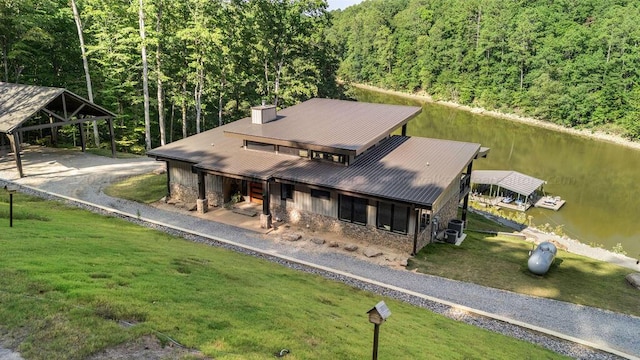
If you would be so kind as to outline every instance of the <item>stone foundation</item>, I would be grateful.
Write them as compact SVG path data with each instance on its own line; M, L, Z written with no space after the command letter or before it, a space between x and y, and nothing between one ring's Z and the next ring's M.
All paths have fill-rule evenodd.
M413 251L413 234L404 235L377 229L373 226L369 225L365 226L342 221L331 217L315 214L294 209L287 209L281 205L277 205L272 207L271 211L274 216L291 224L306 227L310 230L315 231L327 231L337 233L356 240L379 246L393 248L409 254Z
M172 183L170 186L170 199L180 201L186 203L197 203L198 199L198 194L197 190L189 187L184 186L180 184ZM220 192L207 192L206 197L207 206L212 207L223 206L223 194Z

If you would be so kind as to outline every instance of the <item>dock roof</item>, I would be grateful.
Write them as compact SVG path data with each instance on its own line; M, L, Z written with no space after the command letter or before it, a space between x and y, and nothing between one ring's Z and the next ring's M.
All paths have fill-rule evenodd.
M423 108L414 106L365 103L360 102L329 99L315 98L279 111L276 120L263 124L254 124L245 121L242 126L224 130L226 134L248 140L293 147L352 155L359 155L419 114Z
M543 185L546 181L515 171L505 170L473 170L471 177L471 182L475 184L481 184L496 185L519 194L528 196L534 193L539 187Z

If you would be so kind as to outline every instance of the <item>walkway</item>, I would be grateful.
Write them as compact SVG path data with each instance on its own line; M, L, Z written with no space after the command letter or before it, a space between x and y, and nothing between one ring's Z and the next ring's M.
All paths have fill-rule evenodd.
M282 258L378 285L496 319L604 350L620 356L632 359L640 359L640 318L553 300L532 297L462 282L375 265L338 252L310 252L271 241L266 241L263 235L231 226L203 220L193 216L171 212L128 201L108 197L101 192L102 187L116 177L128 174L149 172L159 167L159 163L146 159L115 160L81 153L76 160L69 158L54 161L60 166L55 172L47 171L40 175L18 179L10 169L0 169L0 178L55 194L76 199L105 208L110 212L119 213L160 225L166 225L185 232Z

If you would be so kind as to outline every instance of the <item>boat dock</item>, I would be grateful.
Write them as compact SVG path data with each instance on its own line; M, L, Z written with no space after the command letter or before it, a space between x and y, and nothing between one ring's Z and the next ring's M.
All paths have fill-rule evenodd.
M550 196L544 196L539 199L538 200L534 205L536 207L554 210L554 211L558 211L566 202L567 201L562 199L558 196L554 197Z

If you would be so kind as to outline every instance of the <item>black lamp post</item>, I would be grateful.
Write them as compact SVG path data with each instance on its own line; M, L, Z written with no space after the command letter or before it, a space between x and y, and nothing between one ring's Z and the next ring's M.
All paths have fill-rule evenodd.
M17 187L7 185L7 186L4 187L6 191L7 191L9 192L10 202L9 219L10 217L10 227L14 226L13 225L13 194L17 191Z

